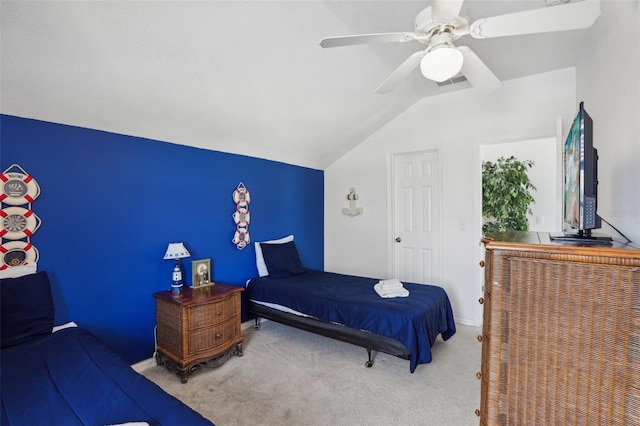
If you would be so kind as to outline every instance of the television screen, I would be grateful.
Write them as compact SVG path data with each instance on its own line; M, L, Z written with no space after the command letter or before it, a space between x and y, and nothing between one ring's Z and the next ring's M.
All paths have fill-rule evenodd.
M584 103L581 101L578 113L574 119L565 141L563 160L564 160L564 215L565 233L567 238L575 237L579 239L602 239L591 236L591 230L601 228L601 219L597 213L597 206L598 172L597 168L598 154L593 145L593 121L584 108ZM601 238L605 240L611 240L608 238Z
M565 179L564 192L564 207L565 205L564 220L565 224L574 229L580 229L580 207L583 181L581 178L581 163L580 159L581 155L581 145L580 141L581 137L581 115L579 112L573 122L566 140L564 150L564 175Z

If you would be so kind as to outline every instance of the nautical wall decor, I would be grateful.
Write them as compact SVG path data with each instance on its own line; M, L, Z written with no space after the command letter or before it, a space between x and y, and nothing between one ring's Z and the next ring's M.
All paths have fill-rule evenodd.
M0 229L0 237L4 239L15 240L31 237L39 227L41 222L39 217L35 214L33 210L20 207L7 207L0 210L0 218L2 221L2 229Z
M342 213L351 217L357 216L363 212L363 207L356 207L356 202L359 198L355 188L351 187L346 197L349 202L349 208L342 208Z
M250 242L249 228L250 218L249 206L250 200L250 195L249 191L244 184L240 182L232 195L234 202L236 205L236 210L232 216L236 225L236 230L232 241L236 246L240 250L246 247Z
M15 205L31 204L40 194L40 188L36 180L25 172L19 165L13 164L0 175L3 187L3 192L0 197L0 201L4 204Z
M32 209L32 203L40 194L40 188L36 180L17 164L13 164L0 174L0 183L2 187L2 193L0 197L0 218L2 225L0 229L0 271L14 267L36 263L40 254L29 238L37 231L41 224L41 220Z

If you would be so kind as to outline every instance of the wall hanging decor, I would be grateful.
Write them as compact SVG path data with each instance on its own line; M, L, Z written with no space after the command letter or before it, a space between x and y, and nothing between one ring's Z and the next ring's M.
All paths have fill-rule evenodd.
M356 207L356 202L359 198L358 194L356 193L356 189L352 187L346 197L350 204L349 208L343 208L342 213L351 217L357 216L363 212L363 207Z
M2 186L2 193L0 197L0 218L2 225L0 229L0 271L13 267L37 263L39 252L29 239L37 231L41 224L41 220L32 209L31 203L40 195L40 188L36 180L17 164L13 164L0 174L0 179Z
M13 164L0 175L0 180L2 180L3 190L0 200L3 204L18 205L30 204L40 195L40 188L36 180L25 172L19 165Z
M2 228L0 231L0 235L3 239L14 240L31 237L39 227L41 222L39 217L31 209L27 209L20 207L8 207L0 210L0 218L2 221Z
M250 218L249 208L248 208L250 201L250 195L249 191L244 184L240 182L232 195L234 202L236 205L236 210L232 216L236 225L236 230L232 241L236 246L240 250L246 247L250 242L249 228Z
M13 267L31 264L37 262L39 255L39 253L35 247L30 242L20 241L9 241L3 243L0 247L0 254L2 257L2 265L0 265L0 271L12 267Z

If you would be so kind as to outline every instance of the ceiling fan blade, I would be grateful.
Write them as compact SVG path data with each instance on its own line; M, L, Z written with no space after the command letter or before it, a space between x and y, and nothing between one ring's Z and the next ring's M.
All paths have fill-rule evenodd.
M433 0L431 8L431 15L433 19L440 23L446 23L455 20L459 14L464 0Z
M377 88L375 92L379 94L386 93L392 90L418 66L426 53L426 51L420 51L414 53L408 58Z
M586 28L592 25L600 13L600 0L583 0L581 1L554 6L477 20L470 26L470 35L475 38L489 38L515 35L572 30Z
M501 87L502 83L476 54L467 46L460 46L456 48L462 53L464 58L461 72L473 86L483 93L489 93Z
M320 42L320 46L324 48L339 47L344 46L375 43L394 42L405 42L414 40L416 36L411 32L396 32L394 33L385 33L369 34L346 36L331 37L325 38Z

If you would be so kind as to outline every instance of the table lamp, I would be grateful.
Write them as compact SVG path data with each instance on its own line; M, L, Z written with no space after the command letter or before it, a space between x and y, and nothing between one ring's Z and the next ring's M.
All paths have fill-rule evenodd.
M175 259L175 264L172 273L172 282L171 287L172 293L177 294L182 291L183 283L182 265L181 264L180 259L190 257L189 251L185 248L183 242L169 244L163 259Z

